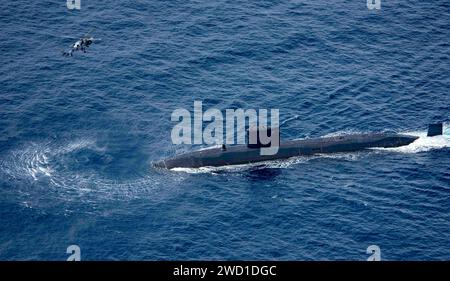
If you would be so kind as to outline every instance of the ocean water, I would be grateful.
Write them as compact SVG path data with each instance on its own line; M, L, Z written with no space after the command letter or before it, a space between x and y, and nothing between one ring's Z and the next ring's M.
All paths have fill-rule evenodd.
M366 0L248 1L113 1L81 0L81 10L67 10L65 0L39 1L1 1L0 19L0 260L66 260L66 247L73 244L80 246L82 260L361 260L367 259L366 248L372 244L380 246L382 260L450 260L450 136L424 137L428 123L450 119L450 21L448 0L422 1L382 0L382 10L367 10ZM200 147L171 144L170 133L175 123L170 121L171 112L177 108L193 109L194 100L202 100L205 108L279 108L281 121L296 117L285 125L281 134L284 139L315 137L333 134L390 130L421 136L415 143L399 149L377 149L363 152L298 158L267 163L262 167L248 166L170 171L154 170L150 162ZM79 37L88 32L103 40L91 46L85 54L77 52L69 59L60 55Z

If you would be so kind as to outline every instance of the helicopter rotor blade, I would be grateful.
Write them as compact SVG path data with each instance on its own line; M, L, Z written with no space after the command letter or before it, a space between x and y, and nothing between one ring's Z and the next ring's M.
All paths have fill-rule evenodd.
M86 37L90 35L95 29L96 28L92 28L89 32L84 35L84 37Z

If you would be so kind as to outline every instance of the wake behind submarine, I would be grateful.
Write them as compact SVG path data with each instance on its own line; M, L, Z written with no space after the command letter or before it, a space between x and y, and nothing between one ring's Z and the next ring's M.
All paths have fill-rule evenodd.
M153 163L153 167L166 169L181 168L218 167L222 166L247 164L265 161L285 159L297 156L306 156L316 154L328 154L342 152L350 152L359 151L371 148L389 148L405 146L410 144L415 141L419 137L404 134L400 134L389 132L382 132L380 133L366 133L298 140L289 140L280 143L277 153L272 155L261 155L260 149L267 146L260 143L250 144L216 147L200 150L179 155L159 161ZM430 137L443 134L443 123L429 124L427 136Z

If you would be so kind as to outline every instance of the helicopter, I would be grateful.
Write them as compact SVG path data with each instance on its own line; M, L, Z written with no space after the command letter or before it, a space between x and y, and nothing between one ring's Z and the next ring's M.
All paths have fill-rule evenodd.
M81 51L86 54L86 50L92 43L97 42L102 40L100 39L98 39L91 36L88 33L82 37L74 43L71 46L70 50L68 51L63 51L62 55L66 57L71 56L73 56L73 53L76 51Z

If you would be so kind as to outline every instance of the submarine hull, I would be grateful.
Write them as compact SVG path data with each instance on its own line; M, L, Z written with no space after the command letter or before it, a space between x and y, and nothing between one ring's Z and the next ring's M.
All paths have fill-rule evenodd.
M225 151L221 148L212 148L183 154L153 163L153 167L170 169L177 168L193 168L206 167L210 166L215 167L230 165L246 164L280 159L284 159L297 156L359 151L371 148L384 148L397 147L407 145L414 141L419 137L399 134L385 133L371 133L367 134L346 135L333 137L326 137L314 139L291 140L280 143L280 145L277 153L273 155L261 155L260 148L250 148L246 145L240 145L228 146Z

